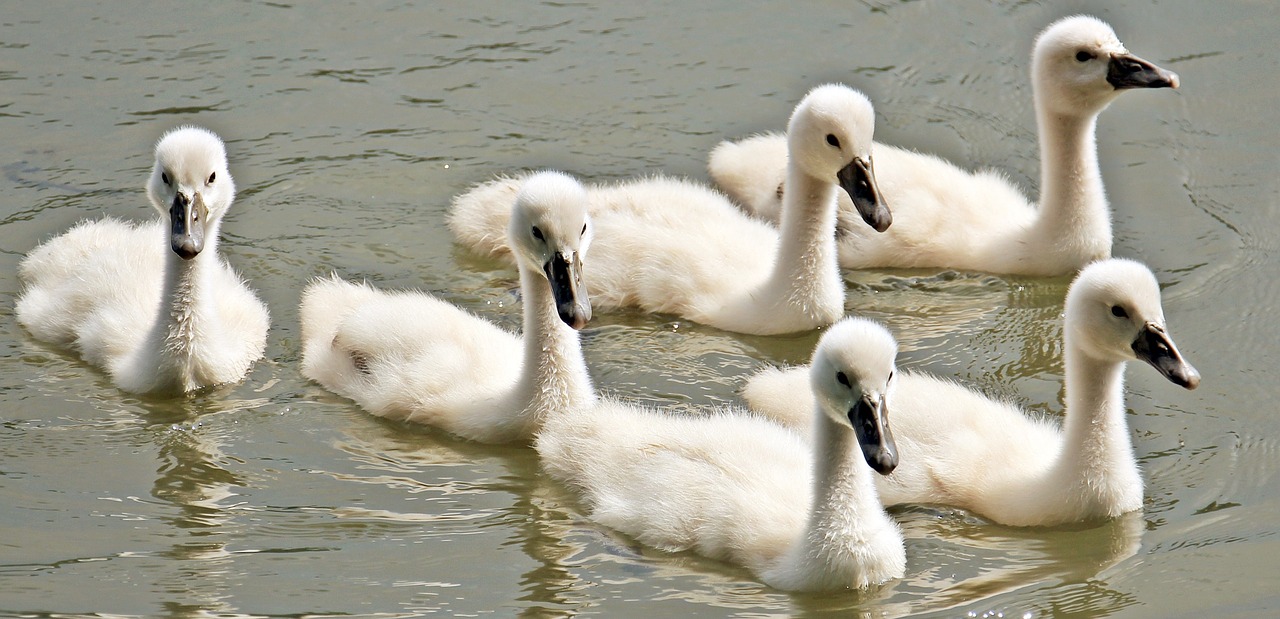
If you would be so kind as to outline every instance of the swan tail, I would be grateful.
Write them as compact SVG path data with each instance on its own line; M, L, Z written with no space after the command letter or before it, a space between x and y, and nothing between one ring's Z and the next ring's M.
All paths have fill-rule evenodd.
M517 192L528 174L512 176L501 176L485 183L479 184L453 199L447 219L447 224L458 243L479 254L500 259L515 264L507 244L506 231Z
M813 399L809 381L808 366L789 368L767 368L749 378L741 394L751 412L806 435L812 418Z
M709 155L708 172L717 185L748 214L776 224L780 216L783 186L787 163L787 143L784 135L775 133L763 133L736 142L728 141L721 142Z
M302 374L332 391L345 394L347 390L343 386L358 380L367 370L368 358L359 352L340 345L339 332L345 319L363 304L376 299L379 293L369 284L348 282L333 274L328 277L316 279L303 291L300 312L303 345Z

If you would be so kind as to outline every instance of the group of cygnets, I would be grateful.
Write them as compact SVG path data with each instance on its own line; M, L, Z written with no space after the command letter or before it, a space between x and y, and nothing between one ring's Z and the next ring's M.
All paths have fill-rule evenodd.
M455 197L447 222L459 243L477 252L507 260L518 268L523 302L523 335L514 335L427 293L386 291L333 276L312 282L301 295L302 374L381 417L435 426L463 438L486 442L531 441L546 471L576 491L593 519L657 548L698 553L744 566L769 585L786 590L858 588L904 576L905 552L900 529L883 507L906 503L947 504L1009 526L1052 525L1112 517L1141 507L1143 488L1125 418L1123 376L1125 361L1145 360L1176 385L1195 389L1200 375L1181 357L1166 327L1157 280L1140 262L1109 258L1113 236L1095 148L1096 116L1126 89L1178 87L1177 76L1128 53L1109 26L1093 17L1075 16L1052 23L1035 41L1031 73L1041 148L1041 197L1037 205L997 172L970 172L932 156L873 142L874 111L867 97L833 83L812 89L795 108L784 135L766 134L715 148L709 166L722 192L697 183L661 177L593 187L553 171L498 178ZM221 139L204 129L182 127L160 139L146 193L162 217L139 225L111 219L85 222L34 249L22 262L18 319L36 338L73 348L129 392L182 392L239 380L264 352L268 309L216 252L220 224L236 193ZM884 326L846 316L842 268L934 267L1050 277L1079 271L1065 298L1064 350L1066 413L1061 426L943 378L895 370L896 342ZM745 409L724 408L702 415L677 414L599 396L593 387L577 336L596 310L625 307L673 315L725 330L768 335L825 328L808 367L763 370L744 385Z

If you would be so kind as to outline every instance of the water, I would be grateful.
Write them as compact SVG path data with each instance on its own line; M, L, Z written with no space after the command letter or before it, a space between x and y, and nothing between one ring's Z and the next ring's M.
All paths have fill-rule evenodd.
M759 616L826 614L1016 617L1261 615L1280 605L1274 514L1280 509L1280 422L1268 409L1280 345L1272 317L1277 298L1277 214L1274 7L1267 3L1206 4L1182 0L1065 8L1034 3L922 2L811 3L783 10L734 2L572 3L9 3L0 17L0 170L0 314L0 614L173 616L450 615ZM479 446L377 420L298 374L297 295L307 279L333 271L388 287L423 287L509 327L520 323L513 273L455 249L441 223L450 197L497 172L555 166L596 182L663 171L703 179L705 155L718 140L782 127L795 101L817 82L839 80L863 89L878 106L877 139L1003 170L1034 190L1038 157L1026 75L1032 36L1053 19L1086 8L1113 24L1132 51L1182 74L1181 90L1127 93L1101 117L1099 147L1116 223L1116 254L1147 261L1163 283L1168 320L1183 352L1205 375L1200 390L1185 393L1136 363L1127 373L1130 422L1146 485L1146 509L1109 523L1049 530L1004 528L960 513L920 508L894 510L907 538L907 577L866 593L791 596L760 585L745 571L694 556L659 553L588 522L575 498L543 475L528 448ZM17 263L36 243L87 217L151 217L141 189L158 135L181 122L205 125L226 138L240 198L225 222L223 252L270 304L273 322L267 354L244 382L180 400L125 396L72 355L36 342L12 320ZM1060 311L1067 281L930 272L850 273L849 309L887 322L902 342L901 364L957 378L1030 407L1061 414ZM584 336L588 360L603 391L689 411L732 400L744 376L767 364L804 362L817 336L769 338L731 335L670 318L599 312Z

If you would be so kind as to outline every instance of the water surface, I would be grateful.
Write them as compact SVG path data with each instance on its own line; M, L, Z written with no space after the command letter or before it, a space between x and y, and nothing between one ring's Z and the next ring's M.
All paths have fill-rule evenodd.
M815 2L789 8L733 2L569 3L11 3L0 17L0 126L4 136L0 188L0 474L0 614L165 616L456 615L751 616L825 614L1042 617L1259 616L1275 611L1280 568L1273 522L1280 505L1278 419L1270 410L1280 349L1273 318L1277 300L1277 64L1274 7L1267 3L1207 4L1183 0L1152 3ZM455 248L442 222L450 197L496 173L554 166L594 182L663 172L705 180L704 156L720 139L782 128L795 101L818 82L841 81L865 91L877 105L877 139L1005 171L1034 194L1038 180L1037 149L1027 76L1031 40L1049 21L1080 10L1109 20L1132 51L1182 74L1182 89L1127 93L1102 116L1098 141L1115 221L1116 253L1148 262L1164 286L1166 315L1183 352L1204 374L1201 389L1186 393L1136 363L1128 372L1129 419L1146 486L1146 508L1112 522L1053 530L1001 528L966 514L924 507L894 510L907 539L907 577L868 592L793 596L763 587L742 570L690 555L662 554L587 521L574 497L543 475L528 448L481 446L379 420L303 379L298 372L297 296L307 279L333 271L387 287L421 287L514 329L520 324L514 273ZM12 318L18 260L36 244L86 217L152 217L142 191L156 138L183 122L207 126L225 137L240 198L225 222L223 252L270 304L273 323L266 356L243 382L180 399L129 397L67 352L35 342ZM1050 415L1061 415L1060 313L1067 280L916 271L849 273L848 309L886 322L902 342L901 365L951 376ZM770 338L728 334L668 317L601 312L583 334L588 362L602 391L691 412L731 401L744 376L768 364L804 362L817 334Z

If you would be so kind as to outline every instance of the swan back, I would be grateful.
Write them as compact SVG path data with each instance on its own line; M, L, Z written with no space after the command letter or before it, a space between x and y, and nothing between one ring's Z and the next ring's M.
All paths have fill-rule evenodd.
M1200 374L1181 357L1168 331L1162 307L1159 285L1155 277L1147 267L1135 261L1123 259L1110 259L1091 264L1082 271L1071 285L1066 300L1064 333L1071 343L1067 348L1076 349L1088 357L1109 362L1140 360L1150 363L1168 379L1186 388L1193 389L1199 384Z
M1122 91L1131 88L1178 87L1178 76L1130 54L1109 25L1092 16L1078 15L1061 19L1051 24L1037 37L1032 58L1033 87L1044 111L1071 116L1095 116Z

